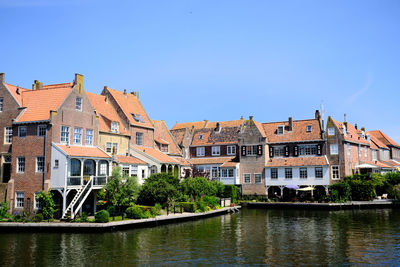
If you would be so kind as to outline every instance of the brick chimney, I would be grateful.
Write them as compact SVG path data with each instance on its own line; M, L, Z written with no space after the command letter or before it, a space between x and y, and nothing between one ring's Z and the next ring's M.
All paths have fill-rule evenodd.
M218 122L217 121L216 126L214 130L215 132L219 132L221 128L220 127L220 123Z
M289 123L288 127L288 131L292 131L293 127L293 121L292 117L289 117L288 120L288 125Z
M0 73L0 81L1 83L5 82L5 73Z
M34 80L34 84L32 84L32 90L41 90L43 86L42 82L37 81L39 80Z
M354 126L357 131L358 127L357 123L356 122L355 125L356 126Z
M319 119L318 120L321 118L320 113L319 109L318 111L317 109L315 112L315 119Z

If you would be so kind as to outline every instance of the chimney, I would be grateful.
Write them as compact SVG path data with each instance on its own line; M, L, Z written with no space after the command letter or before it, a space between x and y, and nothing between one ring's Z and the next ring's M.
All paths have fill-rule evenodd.
M82 93L83 87L83 75L81 74L76 73L75 76L74 84L77 86L77 89L79 93Z
M288 125L289 123L288 130L288 131L292 131L293 126L293 122L292 117L289 117L288 120Z
M216 124L216 129L215 127L214 131L219 132L220 130L220 124L218 121Z
M253 121L253 116L249 116L249 120L252 121Z
M356 122L355 125L356 126L354 126L357 131L358 127L357 123Z
M127 91L128 90L124 89L123 93L126 97L127 93Z
M319 121L320 117L320 112L321 111L317 110L315 112L315 119L318 119Z
M0 81L1 83L5 82L5 73L0 73Z
M34 80L34 84L32 84L32 90L41 90L43 86L43 84L37 80Z

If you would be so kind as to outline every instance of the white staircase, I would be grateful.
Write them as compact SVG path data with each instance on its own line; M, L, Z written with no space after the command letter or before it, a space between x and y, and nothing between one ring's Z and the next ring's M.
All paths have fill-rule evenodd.
M91 176L90 179L87 184L79 189L69 205L62 215L61 220L67 220L69 216L70 219L74 219L77 213L80 209L92 190L93 186L93 184L94 176Z

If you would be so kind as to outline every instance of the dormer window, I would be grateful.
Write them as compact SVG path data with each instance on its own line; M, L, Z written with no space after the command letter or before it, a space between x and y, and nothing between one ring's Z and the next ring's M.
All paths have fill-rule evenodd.
M312 125L307 125L307 132L311 132L312 130Z
M144 121L140 115L138 114L131 113L132 116L136 122L139 122L144 123Z
M76 97L76 110L78 111L82 111L82 98L80 97Z
M199 135L199 140L203 140L203 135Z
M111 132L116 133L120 132L119 131L119 123L117 122L111 122Z
M277 134L279 135L283 135L284 133L284 125L279 125L277 128Z
M167 154L168 150L168 144L161 144L161 150L162 152L166 152Z

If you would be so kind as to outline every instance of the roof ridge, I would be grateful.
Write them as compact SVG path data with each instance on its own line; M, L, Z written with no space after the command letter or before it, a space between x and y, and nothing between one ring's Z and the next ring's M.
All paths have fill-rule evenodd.
M289 121L277 121L273 122L266 122L260 123L264 125L265 124L281 123L286 123ZM311 119L307 119L293 120L293 122L309 121L318 120L315 118Z

